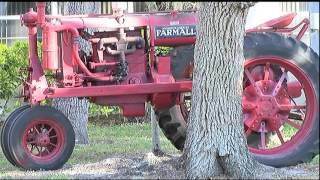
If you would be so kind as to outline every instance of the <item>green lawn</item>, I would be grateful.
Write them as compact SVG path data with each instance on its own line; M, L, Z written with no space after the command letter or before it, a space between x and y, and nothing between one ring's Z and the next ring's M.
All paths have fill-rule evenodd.
M76 145L72 155L66 165L71 165L83 163L96 162L100 161L109 157L113 155L121 154L142 153L151 152L152 145L151 138L151 128L150 123L134 124L129 124L110 126L102 126L89 123L88 127L90 144L88 145ZM0 150L0 179L14 178L15 174L22 174L21 170L11 165L5 158ZM170 154L179 152L174 147L165 137L161 131L161 147L165 152ZM73 178L63 174L54 172L48 176L36 176L37 178L44 179L62 179ZM319 155L312 160L311 164L319 164ZM286 136L292 133L290 127L284 136Z
M107 156L119 154L123 153L127 154L134 153L140 153L151 152L152 145L151 136L151 127L150 123L134 124L128 124L112 126L100 126L90 123L89 122L88 127L90 145L76 145L72 155L67 163L71 165L75 164L93 162L97 162L106 158ZM0 179L5 173L3 172L18 170L8 162L0 150ZM177 153L179 152L165 137L161 131L161 135L160 139L161 143L161 147L165 152L170 153Z
M150 152L152 147L151 134L151 127L150 123L144 123L140 124L130 124L120 125L108 127L102 127L97 125L89 124L89 138L91 143L89 145L81 146L77 145L74 150L73 154L68 163L75 164L81 162L94 162L105 159L107 155L108 156L115 154L122 154ZM175 148L165 137L161 131L161 148L166 152L171 153L175 153L179 152Z

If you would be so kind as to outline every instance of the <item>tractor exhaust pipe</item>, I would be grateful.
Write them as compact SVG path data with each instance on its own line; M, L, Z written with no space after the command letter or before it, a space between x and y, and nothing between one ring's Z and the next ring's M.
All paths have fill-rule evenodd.
M46 2L38 2L36 3L37 9L37 23L41 28L45 23L45 12Z

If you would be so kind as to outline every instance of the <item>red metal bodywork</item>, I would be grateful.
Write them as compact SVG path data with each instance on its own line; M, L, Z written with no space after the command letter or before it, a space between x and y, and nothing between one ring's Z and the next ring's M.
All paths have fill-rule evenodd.
M285 33L291 35L292 32L303 24L303 25L296 38L300 40L308 28L310 23L308 19L306 18L305 18L299 23L295 26L290 28L287 27L293 20L297 13L289 13L289 14L270 20L255 27L251 29L249 29L245 32L276 32Z
M156 57L155 52L155 46L174 46L190 44L194 44L196 39L195 32L195 27L197 23L196 12L192 11L170 12L126 14L97 15L61 16L51 16L45 15L45 3L40 1L37 5L37 13L31 9L22 16L22 23L29 29L29 53L30 57L29 76L25 83L24 96L31 104L35 105L47 98L68 97L89 97L91 101L103 105L117 105L121 107L125 116L144 116L144 103L148 101L158 109L166 109L177 103L178 93L191 91L192 85L191 79L176 79L172 76L170 68L170 57ZM308 26L308 21L305 20L293 28L284 28L292 21L294 13L263 24L246 32L263 31L290 32L304 23L301 33L301 37ZM91 43L92 53L89 57L79 52L79 42L81 38ZM42 60L37 56L37 26L41 28L43 39ZM55 76L55 84L49 86L43 70L50 70ZM116 74L118 66L123 62L127 63L127 74L120 76ZM98 28L103 30L90 35L85 33L85 28Z

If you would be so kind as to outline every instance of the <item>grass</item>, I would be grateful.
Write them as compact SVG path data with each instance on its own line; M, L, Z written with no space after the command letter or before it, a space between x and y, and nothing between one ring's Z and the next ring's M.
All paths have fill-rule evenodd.
M149 123L143 123L141 124L127 124L108 127L103 127L96 125L90 123L88 127L89 131L89 138L91 142L89 145L77 145L74 150L74 152L69 161L69 163L74 164L81 162L96 162L104 159L108 156L115 154L122 154L139 153L150 152L152 147L151 136L151 127ZM160 142L161 140L161 147L165 152L172 153L176 153L178 152L172 144L165 137L161 131Z
M100 126L89 122L88 127L89 139L90 143L87 145L76 145L74 149L73 153L70 158L66 164L71 165L83 163L97 162L102 160L113 155L122 154L127 154L142 153L151 152L152 145L151 134L151 127L150 123L132 124L127 124L112 126ZM0 178L6 179L11 178L12 174L21 171L17 168L11 165L4 156L2 151L0 151ZM167 153L177 153L179 152L166 138L161 131L160 137L161 145L161 149ZM63 174L56 173L51 175L46 176L42 176L36 177L42 179L66 179L69 177Z
M87 145L76 145L72 155L66 164L71 165L83 163L95 163L113 155L122 154L129 154L151 152L152 145L151 138L151 127L150 123L132 124L126 124L111 126L103 126L95 124L89 122L88 127L89 139L90 143ZM21 170L11 165L0 151L0 179L13 179L15 174L21 174ZM161 131L160 142L161 140L161 149L167 153L177 153L179 152L166 138ZM30 178L43 179L72 179L67 175L55 172L45 175L41 174ZM296 131L287 126L282 131L285 137L289 136ZM314 165L319 163L319 154L309 163Z
M282 128L280 128L280 132L282 135L285 142L289 141L297 132L298 130L291 126L287 124L284 124ZM270 148L275 147L277 147L281 145L281 143L277 135L274 132L274 135L272 135L271 140L268 144L269 149Z

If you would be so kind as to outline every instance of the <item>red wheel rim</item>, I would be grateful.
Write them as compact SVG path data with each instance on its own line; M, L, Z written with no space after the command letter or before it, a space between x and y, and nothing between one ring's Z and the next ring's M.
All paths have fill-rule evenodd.
M249 91L244 88L243 101L243 107L245 127L245 133L248 138L251 135L257 130L260 135L259 147L251 147L249 144L249 151L258 155L270 155L279 154L291 151L304 141L308 133L311 128L316 115L317 106L315 90L314 89L311 81L301 68L292 62L282 58L270 56L266 56L253 59L250 59L245 62L245 70L248 70L249 74L251 73L249 69L259 66L263 66L265 68L261 75L262 79L259 81L254 80L258 77L252 77L253 80L259 88L263 86L265 82L269 82L268 86L271 88L271 92L277 92L273 97L266 98L259 103L260 107L252 111L256 114L259 113L264 117L256 124L260 126L253 128L248 128L246 121L246 113L254 108L250 107L246 103L246 99L250 98L254 97L255 90L255 86L250 88L254 90L249 98L247 94ZM300 84L305 97L306 103L304 104L292 105L290 97L285 97L284 92L288 93L290 89L285 90L285 89L282 85L287 78L282 78L282 82L279 82L280 86L277 87L278 84L284 71L290 72ZM304 117L301 124L296 124L288 118L289 114L293 110L292 108L305 109ZM273 132L280 142L279 146L267 148L265 146L267 142L266 133L260 133L263 132ZM290 139L286 140L283 138L280 130L278 130L286 124L296 129L296 131ZM274 79L273 82L271 80L267 81L263 78L275 78L275 72L265 73L267 68L273 65L280 66L283 71L279 79ZM186 107L184 100L185 98L184 94L181 94L181 100L180 107L182 115L187 122L190 107ZM275 117L279 109L280 113L279 118L272 118L274 114ZM246 71L244 73L244 78L247 78ZM265 143L261 143L264 139ZM252 118L255 120L259 118ZM292 94L298 94L297 92ZM280 101L278 97L282 99ZM269 111L274 113L268 113ZM268 100L272 99L271 102ZM281 96L277 94L282 94ZM284 119L280 121L279 119Z
M24 150L29 157L34 160L40 162L49 162L59 156L60 156L63 149L64 143L64 134L63 127L58 123L53 120L45 119L35 119L28 125L23 134L23 146Z
M314 89L311 81L301 68L292 62L282 58L269 56L271 57L261 57L253 59L247 60L245 64L245 69L259 65L267 66L267 64L274 64L280 66L292 74L295 78L301 85L305 98L305 104L292 105L290 100L290 106L285 106L288 115L291 112L292 108L305 109L305 116L301 124L297 124L292 121L288 118L283 120L280 125L287 124L297 130L291 138L286 141L283 138L279 129L275 133L281 143L279 146L273 147L269 149L249 147L250 152L257 154L265 155L278 154L289 152L294 149L305 140L305 138L312 127L313 122L315 119L317 106L315 90ZM278 93L280 93L283 87L279 87ZM243 103L245 98L245 93L243 97ZM246 135L250 134L246 130ZM244 107L243 109L244 113L246 110ZM277 83L282 79L280 78ZM262 137L260 141L261 144ZM289 92L289 88L287 92Z

